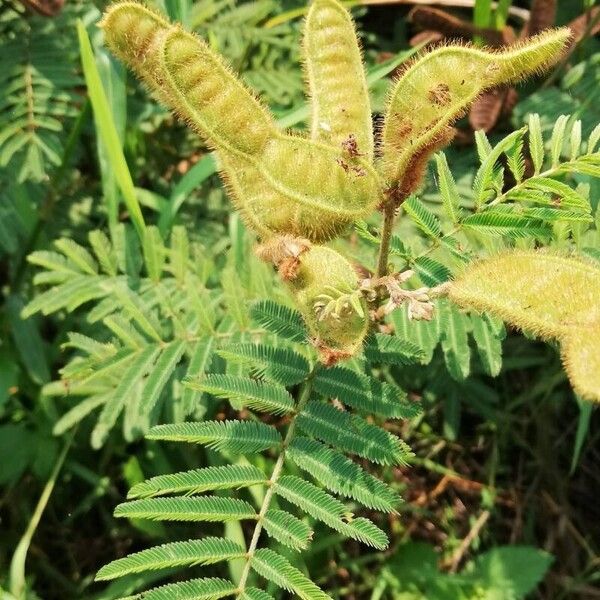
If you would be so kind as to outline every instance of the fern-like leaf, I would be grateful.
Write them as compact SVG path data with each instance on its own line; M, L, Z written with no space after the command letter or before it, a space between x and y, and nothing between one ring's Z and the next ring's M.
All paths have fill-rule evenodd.
M419 200L415 196L411 196L403 205L404 209L413 221L426 236L436 239L441 236L441 225L437 217Z
M145 571L196 565L208 565L243 557L246 552L241 546L227 539L212 537L201 539L169 543L131 554L124 558L112 562L102 568L96 576L96 580L108 580Z
M282 305L270 300L265 300L257 303L251 308L250 313L253 320L264 328L285 338L291 341L298 342L306 341L307 337L306 330L303 324L302 318L299 312L286 306Z
M251 366L256 374L281 384L292 385L299 383L308 375L310 367L307 360L302 356L290 348L284 347L279 348L262 344L239 344L228 346L217 353L230 362L237 362Z
M329 494L303 479L293 476L282 476L274 488L277 494L303 510L315 519L324 523L333 529L341 533L378 549L385 549L389 542L384 532L367 519L363 518L353 518L351 514L347 512L343 504Z
M215 600L232 595L236 593L236 586L230 582L226 580L218 578L203 578L170 584L147 591L132 597L121 599L122 600L173 600L175 597L178 600Z
M285 511L274 509L270 509L263 518L263 525L268 535L272 537L281 543L296 550L306 549L313 533L311 529L302 521Z
M275 428L260 422L244 421L233 421L208 421L197 423L189 423L158 425L151 429L147 436L150 439L204 444L211 448L223 451L228 451L236 453L252 453L276 446L281 443L281 437Z
M335 398L345 404L368 414L373 414L388 418L410 418L419 412L417 407L406 401L406 393L398 387L383 383L348 368L338 365L318 373L314 380L314 387L321 394L329 398Z
M222 522L256 518L256 513L250 504L240 499L212 496L195 497L150 498L135 500L117 506L114 513L116 517L137 518L162 521Z
M297 437L291 444L288 450L288 454L298 467L307 472L321 484L333 492L354 499L369 508L389 512L395 512L395 507L400 503L400 497L388 486L365 471L358 465L338 452L317 441L302 437Z
M237 489L267 482L263 473L257 468L251 465L226 465L224 466L214 466L154 477L144 482L135 485L128 493L128 498L143 498L171 494L196 494L208 491L227 489Z
M358 455L380 464L406 464L410 451L399 438L357 416L338 409L331 405L318 402L310 402L297 419L298 426L307 433L333 446L350 453Z
M295 594L303 600L333 600L319 588L299 570L291 565L287 559L272 550L263 548L256 551L252 559L251 565L256 572L279 587L287 591Z
M411 364L419 361L422 356L422 350L406 340L402 340L396 337L378 333L369 337L366 342L364 349L365 356L369 362L374 363L397 364Z
M206 375L199 383L185 379L184 384L196 390L206 392L220 398L226 398L233 402L238 402L242 405L264 412L276 414L283 414L291 412L294 408L294 400L287 390L281 385L269 383L248 378L217 374Z

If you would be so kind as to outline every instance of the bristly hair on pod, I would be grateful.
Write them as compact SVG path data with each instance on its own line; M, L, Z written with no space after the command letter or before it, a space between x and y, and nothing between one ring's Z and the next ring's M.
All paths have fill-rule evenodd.
M600 312L594 321L584 327L573 328L561 338L561 355L563 364L574 389L583 399L600 402Z
M288 284L294 294L309 331L324 363L330 366L336 362L354 355L361 347L369 327L368 307L360 289L357 273L349 262L333 249L315 245L301 252L298 257L298 268L293 279L289 280Z
M103 21L107 43L117 56L129 64L145 83L218 153L220 168L231 196L247 224L263 238L288 234L318 242L331 239L357 220L366 217L383 199L381 182L372 162L372 137L369 108L363 69L358 44L351 42L344 47L344 55L349 51L356 80L352 98L363 107L355 114L353 105L334 123L335 111L331 109L331 96L338 93L339 82L334 75L330 88L326 77L322 77L323 95L329 102L329 117L336 139L309 138L278 132L270 113L242 83L225 62L204 41L174 25L136 2L119 2L108 10ZM333 0L318 0L312 9L324 8L327 19L334 15L337 28L355 35L349 13ZM314 51L315 68L327 66L328 54Z
M597 300L600 295L600 268L595 261L550 251L505 250L497 254L470 264L446 287L449 299L462 308L489 313L520 329L546 340L555 340L559 342L565 367L575 390L583 397L600 401L600 336L592 332L600 332L600 312L597 307Z
M312 115L311 137L337 147L354 143L356 148L356 156L364 156L372 162L374 150L374 138L369 94L359 40L351 16L337 0L315 0L311 5L304 23L303 44L303 64Z
M477 49L465 43L440 45L421 54L410 62L392 86L389 94L382 136L382 153L381 170L391 192L389 200L398 204L421 182L414 175L414 155L421 155L420 164L434 151L440 149L445 140L450 140L451 124L464 115L472 103L486 90L502 84L513 83L525 77L542 71L559 59L571 34L567 28L545 32L504 49Z

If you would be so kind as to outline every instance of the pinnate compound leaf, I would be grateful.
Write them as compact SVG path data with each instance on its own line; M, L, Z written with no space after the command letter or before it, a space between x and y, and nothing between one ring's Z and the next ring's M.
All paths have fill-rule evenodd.
M321 484L333 492L354 499L368 508L389 512L395 512L395 508L400 502L400 497L387 485L368 473L360 466L337 451L315 440L303 437L295 437L288 449L288 455L297 466L311 475Z
M269 509L263 520L263 525L268 535L272 537L281 543L296 550L306 549L313 533L306 523L298 519L291 514L285 511L274 509Z
M214 496L201 496L197 497L150 498L135 500L117 506L114 513L116 517L137 518L161 521L224 522L232 520L255 519L256 513L250 504L240 499Z
M233 595L236 591L236 586L229 581L218 578L202 578L165 585L121 600L172 600L175 598L178 600L216 600Z
M286 558L267 548L261 548L254 553L251 564L253 569L259 574L269 581L281 588L296 595L303 600L333 600L309 579L299 570L292 565Z
M249 587L251 588L246 588L239 598L239 600L274 600L274 598L269 594L257 588Z
M299 383L308 375L310 368L308 361L301 355L288 347L276 347L263 344L234 344L226 347L217 353L229 362L237 362L250 365L257 374L273 381L289 386Z
M260 422L232 420L224 421L207 421L203 422L159 425L152 428L146 437L150 439L203 444L215 449L237 453L252 453L276 446L281 443L281 438L277 430L273 427Z
M369 362L374 363L397 364L411 364L419 362L422 357L422 350L410 342L393 336L378 333L368 337L364 349L365 356Z
M406 400L406 393L399 388L386 383L382 383L375 379L343 366L338 365L318 372L314 380L314 388L321 394L329 398L335 398L345 404L368 414L374 414L389 418L409 418L415 416L419 412L416 406L411 406Z
M177 567L199 565L207 565L244 556L245 550L240 546L229 540L215 537L209 537L203 539L169 543L131 554L124 558L112 562L102 568L96 576L96 580L109 580L131 574L147 571Z
M275 486L275 492L317 520L324 523L333 529L351 538L378 549L385 549L388 544L388 539L384 532L367 519L361 518L353 518L341 502L326 492L306 481L296 476L282 476Z
M420 230L427 236L436 239L441 236L441 225L438 218L415 196L411 196L407 201L403 203L403 208Z
M196 494L208 491L226 489L237 489L267 482L266 477L259 469L251 465L225 465L223 466L213 466L175 473L157 476L136 485L128 492L128 499L141 498L172 494Z
M252 306L250 313L254 321L269 331L277 334L282 337L295 342L304 342L307 338L306 330L304 326L302 317L299 311L277 303L271 300L267 300L258 302Z
M288 391L281 385L256 380L251 378L220 374L208 374L197 383L192 380L185 380L183 384L198 391L206 392L220 398L225 398L260 411L276 414L285 414L294 410L294 400Z
M400 438L373 424L367 422L361 417L336 408L330 404L314 401L309 403L297 418L297 424L305 432L343 451L361 456L379 464L405 464L411 455L410 450Z

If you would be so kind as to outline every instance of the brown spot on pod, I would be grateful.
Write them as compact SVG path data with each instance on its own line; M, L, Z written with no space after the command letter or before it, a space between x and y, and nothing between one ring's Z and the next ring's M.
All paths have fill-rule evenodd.
M447 84L443 83L439 83L433 88L428 92L428 97L430 102L439 106L446 106L451 102L452 98L450 88Z

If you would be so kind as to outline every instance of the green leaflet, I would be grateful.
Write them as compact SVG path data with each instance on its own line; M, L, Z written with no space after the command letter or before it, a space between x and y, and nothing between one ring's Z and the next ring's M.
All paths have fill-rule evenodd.
M481 316L475 315L471 315L472 332L482 364L486 373L493 377L497 376L500 372L502 364L502 341L505 335L505 331L502 323L499 324L486 315Z
M327 493L312 484L294 476L282 476L276 485L275 492L279 495L300 508L319 521L321 521L333 529L373 547L384 550L388 544L387 535L367 519L361 518L354 519L351 514L347 512L343 504Z
M264 382L245 377L239 377L228 375L212 374L206 376L198 383L186 379L185 384L193 389L206 392L220 398L226 398L233 402L238 402L242 405L261 411L276 414L283 414L291 412L294 408L294 400L287 390L281 385Z
M302 521L285 511L274 509L269 509L264 518L263 525L267 533L272 537L281 543L296 550L306 549L313 534L312 530Z
M285 347L280 348L263 344L232 344L217 353L230 362L237 362L249 365L256 374L280 384L293 385L302 381L308 374L310 369L308 361L301 355L289 348Z
M208 491L227 489L238 489L258 484L265 483L265 475L256 467L249 465L226 465L208 467L187 471L157 476L136 485L128 492L128 498L141 498L172 494L196 494Z
M273 582L279 587L295 594L304 600L332 600L329 596L322 591L299 570L291 565L287 559L271 550L266 548L261 548L254 553L251 564L253 569L268 580Z
M368 507L388 512L394 512L397 505L400 501L400 497L381 481L366 472L358 465L337 451L317 441L302 437L297 437L289 447L288 454L298 467L309 473L320 483L332 491L354 499Z
M165 585L123 600L173 600L174 597L178 600L217 600L221 598L233 595L236 590L236 586L227 580L216 578L203 578Z
M297 419L298 426L305 432L318 438L338 449L361 456L379 464L406 464L411 453L404 443L394 435L368 422L356 415L352 415L329 404L314 401L309 403Z
M110 430L114 425L122 411L126 401L136 385L146 374L154 362L159 352L159 348L155 346L148 346L135 357L123 374L121 381L111 396L105 404L101 412L97 423L92 433L92 447L99 448L103 444Z
M273 427L259 422L247 421L206 421L199 423L185 423L169 425L160 425L153 427L147 435L148 439L159 439L163 440L203 444L219 450L226 450L237 453L256 452L275 446L280 443L281 439L277 430Z
M470 364L471 354L468 340L467 317L455 308L447 303L440 304L440 311L444 311L444 315L441 320L441 326L440 339L446 365L452 377L459 381L463 380L470 374Z
M317 391L328 398L335 398L347 405L355 408L367 414L376 414L388 418L406 418L414 416L419 412L418 407L410 405L406 400L406 394L399 388L386 383L381 384L378 380L369 377L340 365L337 365L326 370L320 371L314 379L314 386Z
M411 342L392 336L378 333L368 338L364 350L365 356L369 362L375 363L396 364L410 364L421 361L422 355L422 350Z
M303 323L301 314L296 310L270 300L264 300L256 303L251 309L251 317L261 326L271 332L291 341L298 342L306 342L307 334Z
M96 576L96 580L110 580L130 574L154 570L185 566L202 565L207 565L236 558L243 557L245 552L243 548L227 539L211 537L198 540L191 540L183 542L176 542L158 546L129 555L125 558L114 561L101 569Z
M151 498L131 501L117 506L114 513L116 517L139 518L154 520L206 522L224 522L230 520L255 519L256 513L250 504L242 500L231 498L212 496L197 497Z

